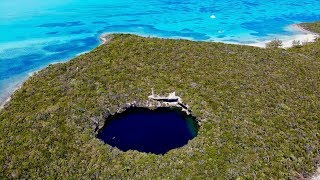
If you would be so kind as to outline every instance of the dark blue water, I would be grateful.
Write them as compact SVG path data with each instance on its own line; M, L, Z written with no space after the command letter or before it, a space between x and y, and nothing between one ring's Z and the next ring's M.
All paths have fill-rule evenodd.
M168 108L158 108L155 110L150 110L146 108L130 108L124 112L108 118L104 128L101 129L97 137L106 143L123 151L132 150L136 150L143 152L158 154L164 154L172 149L180 147L186 144L197 135L198 126L194 117L186 115L186 114L178 109Z

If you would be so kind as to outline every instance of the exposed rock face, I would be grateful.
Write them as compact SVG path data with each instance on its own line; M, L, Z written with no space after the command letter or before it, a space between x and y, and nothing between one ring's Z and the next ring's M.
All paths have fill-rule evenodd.
M161 107L175 107L179 108L188 115L190 115L192 112L188 105L183 104L182 99L178 96L175 95L175 92L169 94L169 96L161 96L154 94L153 89L152 91L152 95L148 96L149 100L142 101L136 102L138 101L134 101L130 103L128 103L118 109L115 113L121 113L127 109L133 107L144 107L148 108L152 110ZM111 112L111 114L115 114L113 113Z
M178 107L182 109L182 111L186 112L188 115L191 114L191 110L189 109L188 105L184 105L181 98L178 96L176 96L175 92L170 93L168 96L160 96L155 94L153 88L152 89L152 95L148 96L149 99L153 101L156 101L160 103L160 106L157 107Z
M112 40L113 36L109 34L105 34L101 36L100 37L101 42L102 40L102 44L106 44Z
M152 90L152 95L148 96L149 100L141 101L134 101L126 104L118 108L115 112L111 111L107 112L103 115L103 117L100 122L96 119L93 120L93 125L95 133L98 133L99 129L101 129L104 125L104 123L105 119L112 115L117 114L119 114L125 111L130 108L137 107L143 107L152 110L156 109L160 107L176 107L180 109L188 115L192 115L192 112L188 105L183 104L182 99L178 96L175 95L175 92L169 94L169 96L163 96L155 95ZM199 126L201 123L197 118L197 122Z

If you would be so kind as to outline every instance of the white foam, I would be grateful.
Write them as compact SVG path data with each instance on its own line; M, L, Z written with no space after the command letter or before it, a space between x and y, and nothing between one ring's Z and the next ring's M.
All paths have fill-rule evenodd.
M210 18L212 19L216 19L216 16L215 15L211 15Z
M28 75L30 77L37 73L37 71L33 71L35 72L29 72Z
M82 52L75 55L78 56L91 52L89 51L84 51Z

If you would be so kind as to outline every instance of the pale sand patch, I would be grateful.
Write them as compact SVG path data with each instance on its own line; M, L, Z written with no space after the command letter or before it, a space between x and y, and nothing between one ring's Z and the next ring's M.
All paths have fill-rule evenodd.
M285 36L278 38L277 39L281 40L283 45L282 47L285 48L289 48L293 46L293 41L298 41L303 44L305 43L309 43L314 42L317 37L319 37L319 35L315 34L300 34L302 35ZM255 43L250 44L246 44L246 45L259 47L264 48L265 48L267 43L271 42L273 40L269 40L267 41L263 41Z
M311 180L320 180L320 166L319 166L316 173L311 177Z
M275 39L277 39L281 40L283 45L282 47L285 48L289 48L293 46L293 41L298 41L302 44L314 42L316 39L320 37L319 34L309 31L305 29L299 25L297 24L295 24L290 26L287 28L291 31L295 31L300 32L299 34L290 36L280 36ZM246 45L260 47L265 48L267 43L271 42L273 40L266 40L268 41L263 41L255 43L246 44Z
M112 38L112 34L106 33L107 34L102 34L100 37L100 39L103 45L104 44L105 44L111 41L113 37Z
M11 97L14 93L15 92L19 89L20 89L23 83L18 83L18 86L17 84L12 92L12 94L8 94L7 97L6 95L4 99L0 99L5 101L1 102L0 103L0 110L4 108L7 103L9 103L9 102L11 99Z
M7 99L0 104L0 110L3 109L6 104L11 100L11 96L10 95Z

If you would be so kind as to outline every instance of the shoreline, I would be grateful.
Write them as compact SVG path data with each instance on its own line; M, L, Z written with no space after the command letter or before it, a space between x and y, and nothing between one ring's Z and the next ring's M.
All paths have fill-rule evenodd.
M1 110L10 102L12 95L14 95L15 92L21 88L24 82L25 81L21 82L14 86L14 88L12 92L13 93L7 93L8 95L3 97L4 101L2 102L0 102L0 110ZM28 79L30 77L29 75Z
M318 34L311 31L306 29L302 26L299 24L294 24L290 26L292 27L292 28L298 31L299 31L309 34Z
M259 41L252 43L241 43L229 41L220 41L216 39L212 39L212 41L202 41L205 42L222 43L226 44L243 45L257 47L261 48L265 48L267 43L271 42L272 40L277 39L281 40L283 44L282 48L287 49L293 47L292 42L294 41L298 41L303 45L309 43L313 43L318 38L320 38L320 34L311 31L306 29L299 24L292 24L286 27L286 31L295 33L297 34L287 35L278 35L268 37L268 40ZM150 38L172 39L180 39L194 41L199 41L193 39L181 37L160 37L152 35L148 35L136 33L124 32L119 33L115 32L105 32L100 35L101 44L105 44L112 40L112 34L131 34L143 37Z
M112 35L107 33L103 33L105 34L100 35L101 45L106 44L112 40Z
M303 46L303 44L311 43L315 42L316 38L320 38L320 34L310 31L306 29L299 24L292 24L287 27L288 29L288 31L297 32L301 32L298 34L285 36L279 36L279 38L275 37L274 39L278 39L282 41L283 45L282 48L288 49L289 48L293 47L293 42L296 41L300 42ZM269 40L254 43L244 44L245 45L263 48L265 48L267 43L271 42L273 39Z
M306 43L310 43L314 42L316 38L320 37L320 34L318 33L313 32L306 29L302 26L298 24L294 24L289 26L293 31L302 32L299 34L288 36L289 38L284 41L283 42L283 47L285 48L289 48L293 46L292 43L294 41L299 41L303 44ZM28 78L32 77L35 73L39 71L39 70L37 70L31 73L30 73L28 77L24 80L20 82L13 86L14 87L12 91L8 91L4 97L4 98L0 100L0 111L8 105L12 97L15 93L16 91L20 89ZM99 36L100 41L101 41L98 46L100 46L109 43L113 38L112 33L104 33ZM259 47L265 48L265 44L273 40L268 40L250 44L237 44L239 45L243 45ZM309 177L313 180L320 179L320 167L319 163L316 167L316 172L312 175ZM91 51L90 49L89 51L85 51L81 53L77 54L77 56ZM225 44L229 44L231 43L225 42L221 42ZM43 68L39 69L41 70L49 66L48 65ZM1 102L3 99L4 100L5 101ZM230 44L234 44L236 43L232 43ZM216 43L218 42L213 42ZM68 61L71 59L67 60Z
M295 41L299 41L302 43L310 43L314 42L316 38L320 37L320 35L314 32L308 30L298 24L293 24L288 27L290 30L288 31L294 31L302 33L300 34L289 36L288 36L286 40L282 40L283 44L283 48L288 48L292 47L292 42ZM267 45L265 44L273 40L265 40L267 41L263 41L254 43L245 44L232 42L224 41L212 41L215 43L222 43L229 44L244 45L265 48L265 46ZM4 108L9 101L10 103L11 97L21 86L22 86L25 81L24 79L24 81L17 84L10 94L9 92L8 95L3 98L4 100L2 103L0 98L0 110ZM103 33L97 38L99 38L101 43L98 46L105 44L106 44L112 40L112 34L116 34L114 33ZM26 78L26 79L30 78L33 74L47 67L47 66L43 68L42 68L31 73L31 75ZM143 35L137 34L138 36L147 37L155 37L157 36L147 35ZM77 54L77 56L83 54L90 52L91 50L87 51L85 51ZM171 39L177 39L175 38L168 38ZM157 37L160 38L162 37ZM281 37L280 40L282 39Z

